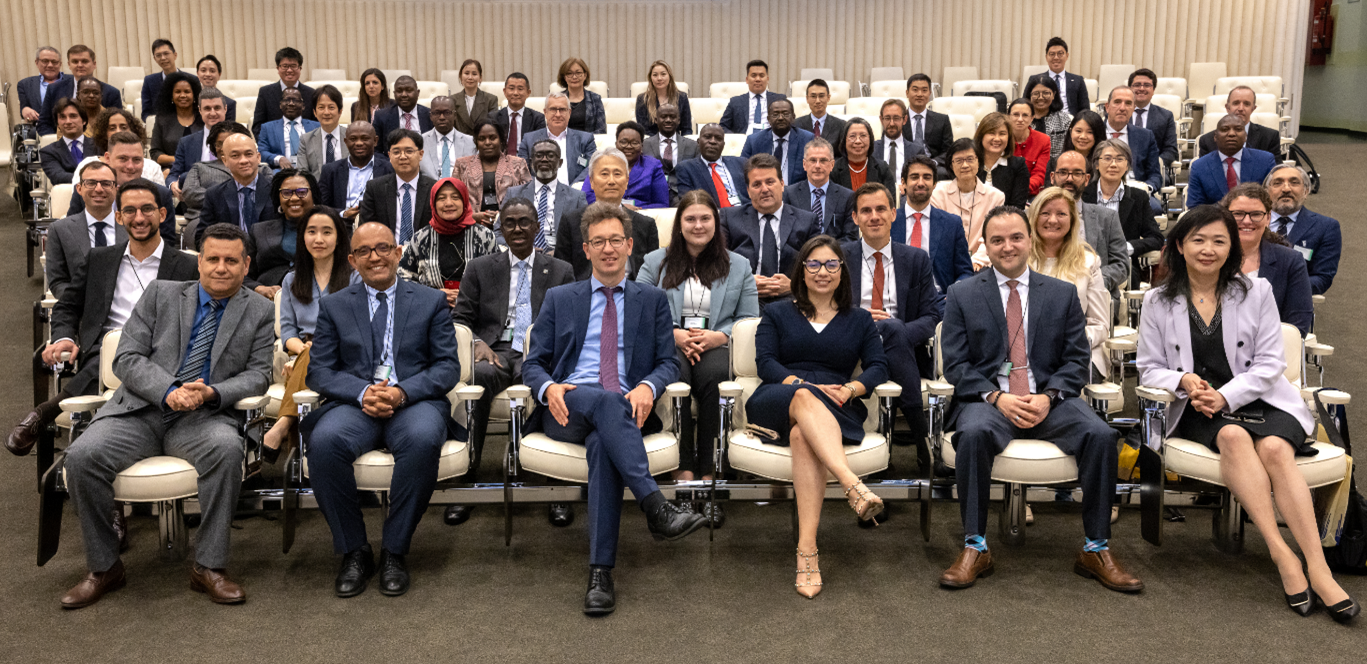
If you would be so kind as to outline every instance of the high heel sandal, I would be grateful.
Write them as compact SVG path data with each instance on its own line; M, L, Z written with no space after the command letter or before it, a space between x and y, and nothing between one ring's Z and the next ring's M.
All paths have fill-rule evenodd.
M813 574L820 574L819 563L817 568L813 568L813 559L817 559L819 555L819 550L807 555L797 548L797 555L803 559L803 568L796 569L796 573L807 575L803 582L795 582L796 591L801 595L809 599L813 599L816 595L820 593L823 583L820 581L813 582L811 578ZM803 590L805 588L816 588L809 594Z
M844 494L860 520L867 521L872 519L884 510L883 500L866 488L863 482L858 482L845 489ZM852 500L849 495L852 491L856 493L856 497Z

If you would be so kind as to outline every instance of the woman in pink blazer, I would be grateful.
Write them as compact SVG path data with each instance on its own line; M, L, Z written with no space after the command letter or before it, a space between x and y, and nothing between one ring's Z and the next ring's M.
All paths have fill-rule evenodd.
M490 227L509 188L530 182L531 176L526 161L519 157L506 154L506 136L500 127L486 119L481 119L475 122L473 135L477 154L457 159L452 165L452 176L460 179L466 184L475 210L474 217L477 222Z

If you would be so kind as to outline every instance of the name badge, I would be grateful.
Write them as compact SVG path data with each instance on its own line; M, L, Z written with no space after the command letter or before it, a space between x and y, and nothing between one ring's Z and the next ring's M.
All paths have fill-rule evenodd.
M511 326L506 328L505 328L500 336L500 340L506 342L512 342L514 334L514 330Z
M580 155L577 161L579 166L583 167L587 166L588 162L588 158L584 155Z
M1293 246L1292 248L1302 255L1304 259L1308 261L1311 260L1314 252L1314 250L1304 246Z
M372 378L374 383L388 382L392 376L393 371L393 367L389 365L378 365L375 370Z
M681 325L685 329L709 329L708 324L709 320L707 316L683 316Z
M730 206L737 207L741 205L741 201L737 195L727 191L727 194Z
M1001 366L997 374L1002 377L1009 377L1012 369L1012 363L1009 361L1005 361Z

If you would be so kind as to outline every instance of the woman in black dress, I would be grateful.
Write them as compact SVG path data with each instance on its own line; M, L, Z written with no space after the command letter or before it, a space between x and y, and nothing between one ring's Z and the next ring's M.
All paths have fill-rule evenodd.
M798 516L797 592L811 599L822 587L817 553L816 536L829 473L837 479L861 521L872 519L883 510L882 500L870 491L849 468L842 445L862 442L867 411L862 398L887 379L887 367L881 339L869 312L856 306L843 253L837 240L823 234L808 241L801 250L790 277L793 285L792 299L767 305L756 334L756 367L763 383L746 403L746 421L778 433L776 444L790 445ZM858 379L850 380L857 364L864 368Z
M1299 615L1308 615L1321 600L1336 621L1347 622L1359 613L1359 605L1336 583L1324 557L1310 492L1295 458L1319 452L1306 442L1315 424L1297 389L1284 378L1285 360L1281 323L1270 285L1263 279L1250 279L1241 273L1242 255L1235 219L1229 211L1214 205L1202 205L1186 213L1169 234L1163 257L1168 276L1159 286L1145 295L1137 361L1141 384L1168 389L1179 397L1167 410L1168 435L1204 445L1219 452L1221 477L1260 531L1279 570L1287 604ZM1305 556L1305 566L1282 538L1274 509L1274 502Z

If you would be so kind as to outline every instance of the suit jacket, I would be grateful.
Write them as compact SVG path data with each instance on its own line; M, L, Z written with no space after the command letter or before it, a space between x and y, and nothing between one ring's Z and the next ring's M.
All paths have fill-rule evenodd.
M674 161L664 161L662 154L660 134L656 133L643 140L643 154L654 157L661 162L669 188L670 206L676 205L680 197L676 165L699 156L700 152L695 140L681 134L682 129L674 135L672 144Z
M590 159L597 149L593 134L566 128L566 154L561 154L565 162L570 185L587 178L585 173ZM548 130L544 128L525 132L517 148L517 156L530 163L531 148L538 141L550 138Z
M679 162L675 169L675 176L677 180L677 192L680 197L693 190L702 189L712 196L714 201L722 202L723 198L716 189L707 163L700 157ZM738 157L724 156L719 158L719 163L728 171L740 205L750 202L744 174L744 161Z
M162 84L166 75L160 71L144 76L143 84L141 90L141 100L142 104L141 119L145 122L149 116L155 114L157 98Z
M320 197L316 202L340 211L347 209L347 193L350 174L348 165L350 159L349 155L344 159L340 159L323 167L319 181ZM393 168L387 158L377 153L373 155L372 179L394 174Z
M1128 144L1132 154L1131 170L1135 179L1147 183L1156 194L1163 186L1163 174L1159 154L1159 147L1154 134L1147 129L1131 125L1127 129ZM1109 124L1106 131L1110 131Z
M895 319L904 325L907 343L916 348L934 336L936 326L941 320L944 309L944 297L935 285L932 273L932 262L928 254L921 249L891 241L890 246L892 251L897 313ZM861 264L863 253L863 240L854 240L841 245L848 264ZM850 266L850 287L857 307L862 291L862 280L865 270Z
M319 125L310 130L301 137L299 151L294 163L295 168L308 171L316 178L321 178L322 169L326 164L326 156L325 133ZM349 153L343 140L337 140L334 147L334 161L343 161L349 158ZM339 125L339 132L345 135L345 127Z
M455 436L459 430L451 419L448 392L456 386L461 373L451 313L443 292L399 278L393 300L393 333L394 375L410 404L431 400L440 404L449 431ZM378 363L374 350L367 285L358 283L318 300L319 311L306 381L307 387L328 400L301 424L309 431L323 414L343 403L359 405L360 394L373 382L373 372Z
M195 247L199 246L206 228L217 223L227 223L240 227L242 216L239 210L239 200L236 180L231 179L208 189L205 194L205 203L200 214L199 224L195 233ZM258 175L253 194L255 198L254 209L246 214L247 229L249 233L252 226L262 221L276 218L278 214L271 204L270 195L271 178L263 175Z
M861 232L852 220L853 191L848 188L829 181L822 207L823 217L817 220L816 234L830 235L842 241L857 240ZM793 206L802 211L812 212L811 205L812 188L809 180L805 179L785 187L783 198L784 204Z
M762 244L762 232L759 213L751 204L722 209L722 224L725 229L729 250L745 257L749 262L750 273L754 274L759 269ZM777 238L779 247L778 274L789 275L802 245L816 235L817 221L814 214L799 209L792 205L784 204L777 214L779 218L779 228Z
M1217 204L1229 190L1224 163L1225 155L1216 150L1204 154L1192 163L1187 188L1187 204L1189 208L1204 204ZM1261 184L1276 164L1274 154L1246 146L1242 151L1239 176L1239 183L1253 182Z
M1064 70L1064 91L1067 101L1067 110L1070 115L1076 115L1083 110L1092 110L1088 91L1083 76ZM1028 90L1031 82L1047 76L1052 79L1054 73L1047 71L1030 77L1024 89Z
M175 160L166 176L167 182L177 181L180 187L184 190L186 176L194 165L201 162L207 129L201 129L182 138L178 143L175 150Z
M1162 162L1169 165L1179 157L1176 133L1176 124L1173 114L1167 109L1151 103L1147 108L1144 128L1148 129L1154 136L1157 142ZM1133 126L1134 117L1130 122Z
M822 126L821 137L828 141L834 146L840 145L846 125L846 121L828 113L824 119ZM794 126L809 132L813 132L814 124L813 117L810 113L796 119Z
M727 276L710 284L710 304L708 318L708 329L724 333L729 337L735 322L745 318L759 317L761 313L758 300L757 286L746 257L728 251L729 267ZM635 281L662 289L663 265L667 249L660 248L648 254ZM681 327L684 308L683 286L676 286L664 291L668 300L675 327Z
M46 261L45 269L49 291L59 300L76 273L83 269L92 246L85 212L81 211L55 221L48 226L45 251ZM115 245L126 242L127 236L124 226L115 222Z
M163 404L166 393L179 384L176 377L191 339L196 312L199 307L199 281L181 282L156 280L149 284L124 327L112 370L123 382L108 402L97 412L96 419L131 413L150 406L156 412L170 412ZM274 340L274 305L243 287L229 299L220 319L210 357L210 384L218 392L219 400L215 410L234 412L236 402L247 397L264 395L272 378L272 355Z
M585 207L566 211L556 229L555 257L570 264L573 268L575 280L587 280L592 272L592 266L583 249L583 240L581 230L582 215ZM644 261L645 256L659 247L658 231L654 219L628 209L632 222L633 249L628 260L627 280L635 279Z
M465 90L456 90L450 95L455 109L455 130L467 135L472 135L476 121L487 118L489 114L498 110L499 105L498 98L494 95L483 90L477 90L471 111L467 111L465 103Z
M374 221L385 225L395 232L398 213L398 175L392 173L383 177L375 176L367 183L357 216L358 224ZM436 181L420 173L416 184L413 232L428 226L431 218L430 193Z
M1130 266L1129 255L1126 245L1126 237L1117 213L1103 206L1085 203L1081 205L1080 213L1083 219L1083 240L1089 244L1102 261L1101 269L1107 290L1115 294L1119 286L1124 283L1128 276ZM1141 199L1147 211L1147 197Z
M1118 216L1124 238L1132 247L1131 255L1136 258L1150 252L1162 249L1165 239L1155 220L1149 205L1147 192L1133 187L1126 186L1119 207ZM1083 192L1082 201L1087 204L1097 205L1099 197L1099 180L1093 180Z
M805 147L814 136L811 132L797 128L790 128L789 135L785 137L787 158L787 172L780 174L785 183L795 183L806 179L806 173L802 163ZM745 142L741 155L741 160L747 160L755 154L763 153L770 154L774 153L775 138L771 130L764 130L750 135Z
M680 115L680 123L677 131L680 135L693 133L693 122L691 112L691 106L689 102L687 93L679 90L677 104ZM645 93L636 95L635 120L644 127L649 135L656 135L660 131L656 123L650 119L649 110L646 104Z
M279 107L283 91L281 82L277 81L261 87L258 92L251 127L253 135L259 137L261 133L261 128L265 123L284 117ZM309 120L316 120L314 113L314 101L315 90L301 81L295 85L303 96L304 106L303 117ZM227 118L234 118L231 113Z
M743 94L731 97L719 123L727 133L747 134L749 129L752 117L750 106L751 93L748 91ZM766 108L775 101L787 99L786 95L766 90L765 95ZM764 119L767 124L767 112Z
M508 138L508 143L516 146L520 146L522 136L533 131L545 128L545 122L544 115L540 112L524 106L519 123L519 135L514 137L509 134L510 129L509 112L507 107L496 109L488 114L487 119L497 125L504 136Z
M167 187L160 185L156 185L158 192L158 203L166 212L162 222L159 227L159 235L174 247L178 242L177 227L175 210L176 206L172 195ZM83 199L79 193L73 193L68 213L72 215L84 212L85 206Z
M1284 378L1286 358L1273 288L1263 279L1251 279L1246 295L1229 288L1222 298L1221 311L1223 346L1234 378L1218 390L1226 400L1231 412L1259 399L1295 417L1307 434L1313 431L1314 421L1298 390ZM1187 394L1179 388L1181 379L1194 365L1190 342L1191 332L1187 296L1178 294L1170 302L1160 297L1159 288L1145 293L1143 315L1140 320L1137 362L1140 384L1168 389L1179 397L1167 406L1167 434L1174 432L1186 408Z
M513 286L510 253L501 252L472 259L465 268L453 314L455 323L468 326L475 336L491 346L499 340L511 319L508 299ZM544 253L533 251L530 257L531 262L530 301L532 320L537 318L547 291L552 288L574 282L573 268L567 263Z
M969 277L974 273L972 260L970 256L961 218L932 206L925 222L929 224L930 255L935 282L941 291L947 291L950 286ZM891 236L894 243L906 243L908 236L906 206L900 206L891 230Z
M441 166L442 162L441 145L442 138L435 128L423 134L424 146L424 151L420 166L420 170L423 174L436 180L441 179ZM457 171L456 161L465 157L473 156L477 154L473 138L457 129L453 129L450 136L451 144L449 149L450 173L454 175Z
M500 205L505 198L506 193L511 187L528 183L533 179L529 171L527 162L517 157L501 154L494 175L495 194ZM484 186L483 179L484 175L483 168L479 155L471 155L455 160L452 166L452 176L462 179L469 190L473 206L480 210Z
M591 306L591 281L583 280L548 290L532 331L530 344L523 367L523 382L530 387L534 397L539 397L547 384L566 380L573 372L586 338ZM673 335L674 328L666 296L660 289L629 280L623 281L623 352L627 385L636 385L646 381L652 386L657 397L664 395L664 388L678 378L679 370ZM545 407L536 407L528 418L529 430L540 430ZM642 428L644 433L658 432L662 425L653 411Z
M1006 164L995 166L992 170L992 186L1002 192L1005 197L1005 205L1011 205L1025 209L1030 198L1029 192L1030 176L1023 157L1013 156L1006 158ZM977 174L980 181L986 182L986 171L981 168Z
M933 111L928 108L924 111L925 121L923 129L923 136L925 144L930 156L943 164L947 159L947 153L954 140L952 126L948 115ZM903 129L904 133L910 136L914 136L914 112L910 112L907 125Z
M377 147L377 152L387 154L389 149L388 136L390 132L403 126L399 107L395 104L376 112L372 123L377 133L378 140ZM413 112L417 115L418 125L415 129L420 134L428 132L432 129L429 108L420 104L416 104Z
M1249 147L1269 153L1275 156L1282 154L1281 141L1281 135L1277 130L1254 123L1249 123L1246 128L1247 136L1245 147ZM1197 141L1201 155L1218 151L1214 139L1214 130L1201 135Z
M268 164L274 169L279 169L278 158L285 155L286 150L283 119L275 119L262 124L262 131L257 136L258 150L261 154L261 161ZM300 147L301 153L303 148L303 137L320 127L318 122L301 118L299 119L304 127L300 136ZM295 154L292 161L297 162L300 155Z
M929 151L924 144L916 142L904 129L902 135L901 149L902 153L899 157L901 164L905 164L908 156L929 155ZM901 182L901 168L885 159L886 139L881 137L873 142L870 152L887 165L892 173L895 182ZM890 190L900 202L901 195L896 188Z
M866 182L876 182L882 184L896 195L897 190L896 183L897 176L893 174L891 167L880 159L871 153L867 161ZM853 189L847 156L837 158L831 172L830 181L846 188Z
M1314 319L1312 292L1305 261L1299 252L1284 246L1263 240L1260 246L1260 266L1257 272L1259 278L1267 281L1270 285L1281 321L1296 326L1303 337L1310 332Z
M59 137L56 141L40 149L40 162L47 177L53 184L71 184L77 164L71 153L65 140ZM82 151L85 156L98 155L98 149L93 140L82 135L79 139Z
M75 99L75 80L70 74L62 74L58 81L50 85L43 101L39 119L37 123L40 134L48 134L55 133L56 129L52 115L57 101L63 98ZM102 91L101 100L103 108L123 108L123 103L120 91L107 83L101 82ZM93 122L95 118L90 118L87 122ZM35 87L35 100L38 91ZM39 84L35 80L35 86Z
M20 109L30 108L39 114L39 119L35 122L40 134L48 134L56 132L50 115L43 115L45 97L44 99L41 89L41 75L33 75L21 79L17 85L17 91ZM49 91L65 78L70 78L69 74L59 72L59 80L49 85Z
M1307 266L1313 294L1324 294L1331 286L1338 269L1342 245L1340 225L1337 220L1302 207L1297 219L1287 239L1297 251L1308 250L1312 252L1307 260Z
M258 285L277 286L281 284L285 276L293 267L294 255L285 252L282 243L285 231L283 219L279 217L261 221L250 228L249 235L251 242L249 249L251 257L247 285L252 288Z
M558 237L560 222L569 213L575 210L581 210L588 205L584 193L577 188L555 181L552 193L548 195L553 197L551 228L543 228L543 232L549 240ZM526 198L537 204L535 180L508 188L504 199L520 197Z
M584 89L584 99L581 103L585 105L584 123L582 131L593 134L606 134L607 129L606 124L605 110L601 96L591 90ZM571 105L573 110L573 101Z

